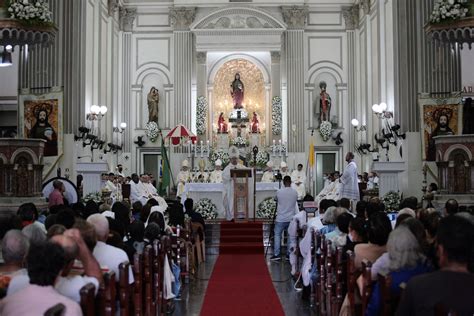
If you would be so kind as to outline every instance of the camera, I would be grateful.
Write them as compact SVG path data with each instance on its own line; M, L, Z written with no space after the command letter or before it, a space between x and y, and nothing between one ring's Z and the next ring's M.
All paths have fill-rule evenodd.
M276 171L278 172L274 173L274 177L276 181L282 181L282 173L281 175L280 171Z

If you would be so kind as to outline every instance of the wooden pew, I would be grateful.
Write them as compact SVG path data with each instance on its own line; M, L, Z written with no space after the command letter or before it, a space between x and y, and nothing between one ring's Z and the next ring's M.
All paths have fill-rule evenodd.
M120 306L120 316L130 316L131 306L130 301L132 289L132 285L129 284L129 274L130 262L124 262L119 265L119 277L118 290Z
M100 286L98 292L96 301L97 311L97 315L104 316L115 316L116 306L116 285L115 274L112 270L108 272L104 273L104 278L103 276L104 282Z
M355 293L357 286L356 281L357 277L355 263L355 255L353 251L349 250L347 252L347 266L347 295L349 303L350 309L350 314L353 315L358 315L355 301Z
M162 266L160 264L160 255L161 243L157 240L156 239L153 243L153 250L154 254L153 261L153 299L156 303L156 309L158 313L160 312L161 308L161 303L160 298L161 292L160 288L162 287L162 281L160 273L160 270L162 270Z
M97 313L95 308L96 304L95 297L95 288L94 284L90 283L88 283L81 288L80 292L80 296L81 300L80 303L82 311L84 316L93 316Z
M143 255L144 263L143 269L144 273L143 272L144 288L144 297L145 305L144 311L145 315L156 315L156 301L154 300L153 289L154 284L153 279L153 260L154 254L153 250L151 246L144 247Z
M334 291L331 302L331 315L339 315L339 312L342 305L344 295L343 290L345 287L345 281L343 278L344 272L343 270L347 268L344 266L342 252L342 247L337 247L335 253L334 258L335 266Z
M362 283L363 281L361 297L362 305L362 315L365 315L366 310L370 300L372 290L372 286L371 267L372 266L371 262L365 259L362 262Z
M312 232L312 266L315 264L318 272L318 278L313 286L314 292L314 298L316 310L319 312L321 308L322 294L322 289L320 276L321 274L322 259L321 242L321 234L317 231Z
M133 304L134 310L133 314L136 316L142 316L144 311L143 306L144 308L143 289L143 258L142 254L135 253L134 258L133 270L134 276L133 299Z
M160 273L160 302L161 302L160 315L164 315L168 313L173 309L172 302L169 300L165 299L164 295L163 286L163 282L164 266L165 256L167 255L169 262L171 268L172 247L171 242L171 238L168 236L163 236L161 239L161 245L160 249L161 249L159 260L160 268L161 266Z
M332 243L329 239L326 242L326 250L327 252L325 265L326 269L325 270L326 274L324 278L326 283L325 294L324 293L325 299L325 311L326 315L331 316L332 312L331 308L334 289L333 290L334 267L334 255L332 249Z

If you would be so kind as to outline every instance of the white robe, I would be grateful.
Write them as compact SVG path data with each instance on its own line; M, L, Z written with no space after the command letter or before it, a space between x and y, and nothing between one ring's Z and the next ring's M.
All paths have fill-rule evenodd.
M298 195L298 199L303 199L306 194L305 181L306 183L306 175L304 171L302 170L303 171L294 170L291 175L292 182L295 184L295 190L297 191Z
M226 212L226 219L231 221L234 217L234 186L232 178L230 172L231 169L245 169L245 167L241 164L234 165L228 164L222 173L222 177L224 186L226 191L224 197L224 205Z
M359 193L358 180L358 174L357 167L354 161L351 161L346 167L343 174L340 178L340 182L344 185L342 187L341 198L346 198L353 201L359 201L360 197Z
M288 230L289 239L290 241L288 247L290 247L290 254L291 274L294 275L297 270L297 257L298 255L296 251L297 236L298 224L299 221L300 228L306 225L307 219L307 215L305 211L299 211L293 218L289 225Z
M222 178L223 171L221 170L215 170L211 172L210 177L209 179L211 183L222 183L223 181L223 176Z
M315 201L319 208L319 203L324 199L332 200L336 201L340 200L341 196L342 185L339 181L335 180L337 181L332 182L326 187L316 196Z
M181 196L183 194L185 185L191 179L191 175L189 171L181 171L178 173L177 180L177 196Z
M142 201L142 196L139 185L140 181L138 184L132 181L130 183L130 199L132 204L137 201L141 201L143 206L145 204Z
M261 182L267 183L274 182L274 176L273 171L265 171L262 177Z
M300 243L300 251L303 257L303 264L301 270L304 285L307 286L310 284L310 280L311 276L310 274L312 266L311 261L311 246L312 236L316 231L320 230L323 226L319 216L308 221L306 234Z

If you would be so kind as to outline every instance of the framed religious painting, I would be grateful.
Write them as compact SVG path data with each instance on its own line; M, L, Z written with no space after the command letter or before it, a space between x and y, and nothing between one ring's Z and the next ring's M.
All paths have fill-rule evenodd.
M419 110L420 110L422 145L422 159L425 161L436 161L436 151L434 137L446 135L457 135L461 133L462 129L462 112L461 108L462 100L460 93L444 93L442 94L420 94L418 98Z
M63 91L59 88L52 88L50 93L38 94L30 93L28 89L23 89L19 97L18 134L20 138L31 138L42 139L46 141L44 149L44 159L43 178L46 177L53 168L63 153Z

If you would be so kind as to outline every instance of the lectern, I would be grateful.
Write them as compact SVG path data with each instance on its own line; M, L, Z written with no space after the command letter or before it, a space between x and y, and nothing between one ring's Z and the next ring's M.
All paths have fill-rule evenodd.
M233 208L234 212L234 217L236 220L239 219L248 220L249 202L249 198L248 194L249 190L249 180L252 176L252 169L231 169L230 172L232 179L234 190Z

